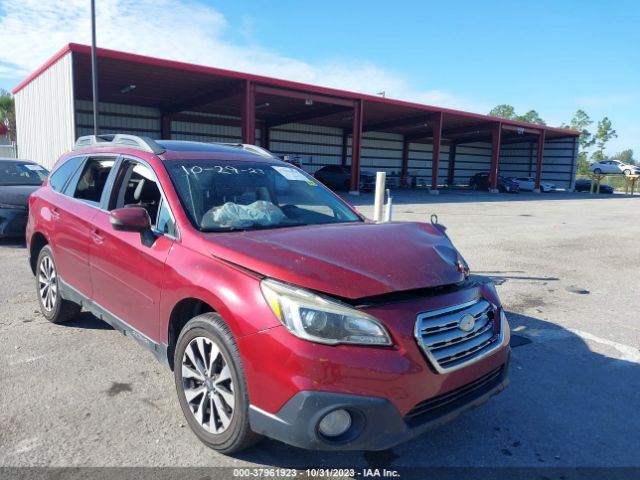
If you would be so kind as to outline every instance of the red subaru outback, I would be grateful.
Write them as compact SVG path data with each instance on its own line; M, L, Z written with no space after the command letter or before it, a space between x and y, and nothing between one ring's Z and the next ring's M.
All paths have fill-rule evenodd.
M36 289L43 316L55 323L67 321L84 308L148 348L173 370L179 401L189 425L203 443L227 454L243 449L264 435L303 448L376 450L390 448L483 403L506 386L510 331L500 302L492 283L469 278L467 265L439 225L410 222L371 223L309 175L257 147L154 140L126 135L81 136L74 150L60 159L45 185L31 196L27 236L30 265L36 277Z

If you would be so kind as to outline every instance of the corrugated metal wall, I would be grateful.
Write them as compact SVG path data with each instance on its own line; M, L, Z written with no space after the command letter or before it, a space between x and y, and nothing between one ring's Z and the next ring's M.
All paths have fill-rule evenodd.
M575 167L577 151L574 152L574 141L572 137L562 139L552 139L545 141L543 156L542 179L553 183L560 188L572 188L573 172ZM535 176L536 171L537 147L537 142L523 142L513 144L503 145L501 149L500 173L506 176L516 177L523 176Z
M100 131L101 134L124 133L159 139L161 135L160 113L159 109L146 107L100 102L98 107ZM93 135L93 106L91 100L76 100L76 136Z
M75 140L74 122L73 85L71 53L67 53L27 85L15 95L16 111L18 157L38 162L47 168L51 168L60 155L72 148Z
M473 142L475 143L461 144L457 145L456 149L454 185L468 185L471 177L477 173L488 172L490 169L492 148L490 143L486 142Z

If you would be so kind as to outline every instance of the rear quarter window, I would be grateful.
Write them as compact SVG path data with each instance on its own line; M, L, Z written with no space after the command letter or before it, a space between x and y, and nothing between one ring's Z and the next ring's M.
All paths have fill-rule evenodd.
M49 178L49 185L54 191L61 192L68 180L79 167L84 157L74 157L65 161L57 168L52 172Z

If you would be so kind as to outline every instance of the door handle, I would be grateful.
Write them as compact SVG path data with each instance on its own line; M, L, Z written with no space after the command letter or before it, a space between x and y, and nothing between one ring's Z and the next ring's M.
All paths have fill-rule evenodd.
M102 244L104 241L104 237L101 235L100 234L98 229L93 229L91 233L92 238L95 244Z
M58 209L56 208L52 208L51 212L52 218L56 220L60 218L60 213Z

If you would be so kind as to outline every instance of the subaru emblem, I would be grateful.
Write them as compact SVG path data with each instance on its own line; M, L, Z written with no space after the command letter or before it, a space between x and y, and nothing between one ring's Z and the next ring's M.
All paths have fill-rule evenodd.
M465 332L469 332L474 329L475 323L475 317L469 314L465 314L460 320L458 324L458 328L463 331Z

